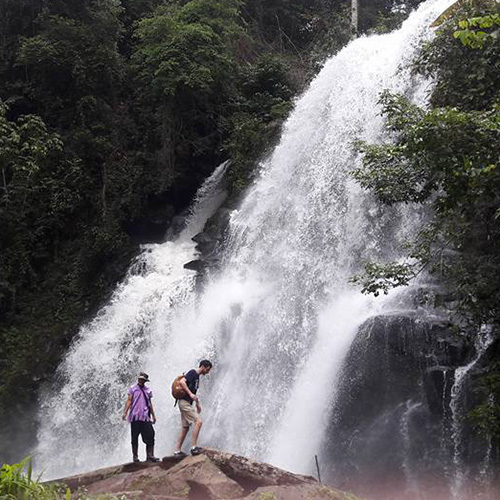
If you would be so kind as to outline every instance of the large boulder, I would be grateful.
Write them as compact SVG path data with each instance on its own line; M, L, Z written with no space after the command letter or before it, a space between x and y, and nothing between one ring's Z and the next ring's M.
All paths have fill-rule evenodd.
M72 490L96 499L103 495L124 500L235 500L240 499L263 500L356 500L353 496L320 484L312 477L293 474L275 467L239 456L210 449L206 449L204 454L194 457L187 457L180 461L167 457L157 464L144 463L138 464L128 464L61 479L56 482L64 484Z
M166 475L172 484L177 484L180 486L186 484L191 495L201 498L214 499L227 499L238 498L242 496L244 492L243 488L235 481L223 473L217 466L208 456L202 454L195 457L188 457L169 470Z
M476 372L481 372L481 362L471 336L462 331L438 310L432 308L425 310L416 307L411 310L401 310L371 318L360 329L343 365L339 386L335 388L335 404L329 420L329 426L322 454L325 461L330 465L327 480L342 487L355 489L363 494L369 491L373 498L395 499L386 492L391 488L410 488L423 483L430 487L448 491L463 467L474 472L470 475L480 477L475 469L483 464L487 447L482 438L470 432L467 417L474 399ZM377 496L373 491L373 485L380 485L384 492ZM462 382L456 373L462 373L470 367ZM456 455L459 440L460 456Z

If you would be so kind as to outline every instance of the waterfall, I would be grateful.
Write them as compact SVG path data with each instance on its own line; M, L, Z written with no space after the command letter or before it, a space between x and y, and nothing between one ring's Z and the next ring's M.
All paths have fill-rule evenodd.
M476 356L465 366L457 368L454 375L454 383L451 390L451 400L450 405L452 416L452 433L454 473L451 490L453 500L464 500L470 496L464 490L464 483L467 475L463 463L463 450L464 444L462 438L464 422L464 411L463 390L469 373L481 359L481 358L492 343L494 339L489 328L484 326L478 334L476 342ZM485 458L485 465L488 465L490 449L488 445ZM487 475L485 469L483 476Z
M50 477L77 471L92 469L97 466L124 461L128 450L125 427L119 420L124 404L124 390L134 381L138 371L147 368L154 383L162 380L161 368L143 364L142 357L161 326L176 321L172 313L179 304L188 307L194 299L195 275L182 266L196 256L195 244L191 238L201 230L207 220L221 204L226 195L220 185L227 166L227 162L219 166L199 190L187 217L185 227L176 238L161 244L147 245L107 304L88 325L83 326L58 371L55 385L41 396L39 443L34 458L40 470Z
M411 444L411 437L412 433L410 429L412 416L421 405L421 403L412 403L411 401L407 401L405 410L402 416L400 424L400 429L403 439L403 468L408 488L411 493L415 494L416 498L420 500L421 497L419 492L418 479L414 477L410 458Z
M382 207L352 180L351 173L359 161L353 142L356 138L376 143L387 138L377 99L383 88L402 93L423 105L431 83L412 75L409 65L420 45L432 36L429 25L453 0L428 0L394 33L357 39L329 60L301 98L284 126L280 142L270 157L261 163L258 178L247 192L238 209L232 212L218 272L211 272L201 289L196 287L193 273L182 268L196 253L190 238L199 231L217 203L210 203L218 194L218 171L199 197L184 231L173 241L147 246L109 302L79 333L58 372L56 382L41 397L39 444L34 457L48 478L130 460L128 427L119 420L127 389L140 369L150 374L157 416L157 453L171 453L179 425L178 412L168 391L173 378L206 356L214 362L214 371L199 384L205 422L201 443L265 460L297 472L311 472L312 459L321 446L332 406L335 402L335 388L342 363L362 322L390 306L391 297L364 297L348 281L359 270L363 259L399 259L403 242L414 232L419 216L417 210Z

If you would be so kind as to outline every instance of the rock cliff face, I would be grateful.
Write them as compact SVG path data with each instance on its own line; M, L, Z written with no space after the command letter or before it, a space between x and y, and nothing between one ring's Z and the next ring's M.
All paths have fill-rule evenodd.
M401 491L409 488L424 491L431 487L435 498L449 498L449 492L458 478L475 488L493 466L494 450L473 429L467 415L478 401L478 383L485 360L492 350L498 349L498 343L492 342L484 352L479 352L473 341L479 334L468 335L461 331L436 306L423 309L415 304L411 310L399 311L371 318L361 327L344 364L340 385L334 397L335 402L323 451L324 458L329 466L328 481L364 493L370 490L370 498L398 499L402 496L391 496L389 490ZM381 496L373 493L373 485L381 485Z
M122 500L215 500L223 499L272 500L357 500L354 496L320 484L312 477L293 474L263 463L211 449L206 449L204 454L194 457L187 457L180 461L171 457L166 457L159 463L127 464L61 479L56 482L66 484L73 492L81 493L91 498L118 498Z
M408 313L373 317L361 328L345 363L337 407L329 434L336 443L333 459L341 458L347 468L352 463L369 465L373 473L379 473L390 468L398 470L403 466L404 442L405 436L401 428L405 415L410 418L412 427L418 421L420 438L426 440L419 445L439 449L444 414L449 403L455 367L465 364L469 350L465 341L452 335L447 324L440 321L431 322L418 320L413 313ZM439 460L437 454L432 453L429 458ZM412 435L413 428L407 431Z
M199 257L195 260L189 262L184 265L185 268L190 269L199 273L199 278L202 278L202 273L208 268L217 267L219 260L219 253L220 247L223 243L230 217L231 212L230 208L222 207L207 221L203 230L192 238L197 244L196 248L199 253Z

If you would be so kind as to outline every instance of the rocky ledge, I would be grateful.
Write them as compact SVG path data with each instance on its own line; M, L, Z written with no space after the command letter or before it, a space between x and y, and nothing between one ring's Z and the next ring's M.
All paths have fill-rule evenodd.
M160 463L131 463L61 479L56 482L66 484L73 492L81 493L90 498L118 498L122 500L208 500L225 499L268 500L357 500L354 496L320 484L312 477L293 474L267 464L257 462L246 458L212 449L206 449L204 454L179 460L167 456Z

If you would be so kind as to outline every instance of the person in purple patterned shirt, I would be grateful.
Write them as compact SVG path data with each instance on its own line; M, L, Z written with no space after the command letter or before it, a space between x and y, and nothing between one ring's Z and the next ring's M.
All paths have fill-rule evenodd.
M131 424L131 439L133 458L133 462L139 462L138 453L138 439L140 434L146 446L146 461L155 462L160 461L154 455L155 432L153 426L156 422L156 418L152 402L152 390L144 384L150 379L146 373L140 371L137 384L129 388L127 400L122 418Z

